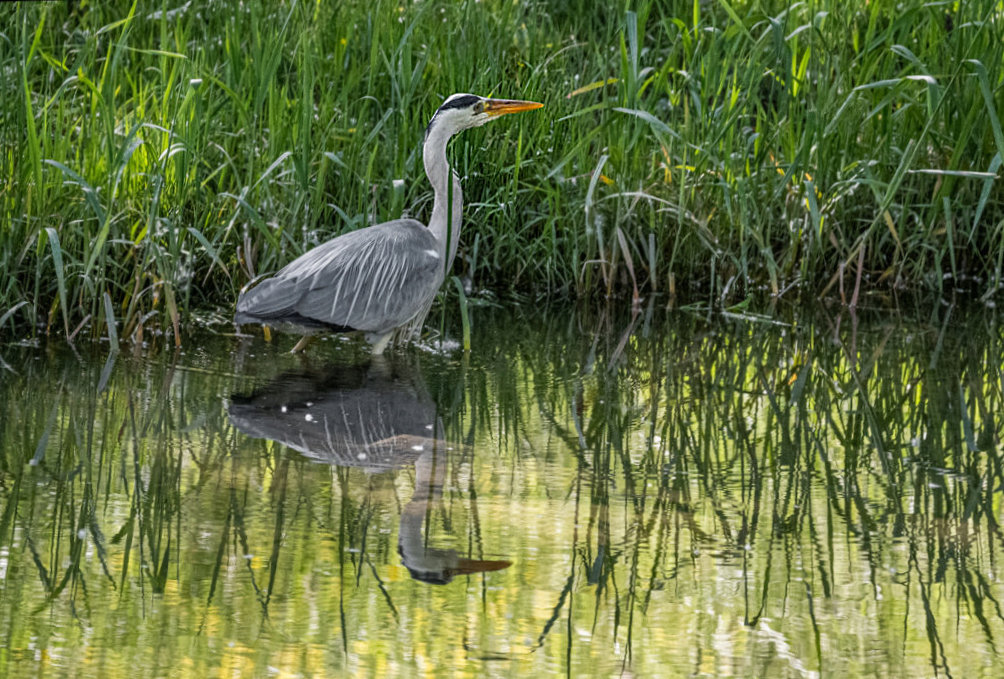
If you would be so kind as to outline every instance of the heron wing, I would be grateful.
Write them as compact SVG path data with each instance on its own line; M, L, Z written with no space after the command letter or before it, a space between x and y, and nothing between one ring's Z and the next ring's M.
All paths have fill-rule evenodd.
M444 277L443 265L436 239L426 227L414 220L403 219L384 223L345 234L314 248L292 262L274 276L242 295L238 302L238 314L262 319L300 316L330 325L376 333L387 332L407 322L422 310L438 289Z

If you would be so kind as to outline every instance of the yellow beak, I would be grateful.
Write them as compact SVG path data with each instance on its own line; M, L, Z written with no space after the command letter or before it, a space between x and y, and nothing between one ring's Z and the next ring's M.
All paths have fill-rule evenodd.
M484 101L484 112L493 117L497 116L542 108L544 104L536 102L517 100L493 99L488 99Z

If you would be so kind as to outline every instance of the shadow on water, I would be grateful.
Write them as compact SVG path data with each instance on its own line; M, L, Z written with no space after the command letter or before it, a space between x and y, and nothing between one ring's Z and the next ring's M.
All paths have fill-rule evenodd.
M114 357L26 347L0 347L6 365L0 383L0 671L10 676L71 667L81 675L168 673L182 658L189 673L280 671L312 675L417 671L433 662L462 676L498 673L789 676L840 674L995 676L1004 632L1001 427L1004 344L998 318L943 308L927 319L833 317L820 310L785 323L748 314L708 319L647 309L635 317L477 309L471 357L410 354L359 366L337 342L323 343L312 359L325 368L308 369L274 347L206 335L192 354L145 352Z

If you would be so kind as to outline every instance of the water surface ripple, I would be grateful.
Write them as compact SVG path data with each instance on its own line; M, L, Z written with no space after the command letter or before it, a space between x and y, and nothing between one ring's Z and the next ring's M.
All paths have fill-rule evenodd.
M999 677L1004 639L1001 427L1004 344L999 318L944 308L920 322L889 314L861 319L818 312L784 323L753 316L715 317L647 310L636 317L533 309L475 310L471 353L411 350L372 360L354 344L329 339L298 358L285 353L288 344L209 333L189 337L182 353L157 345L110 355L106 346L0 346L0 536L0 676L221 676L914 676Z

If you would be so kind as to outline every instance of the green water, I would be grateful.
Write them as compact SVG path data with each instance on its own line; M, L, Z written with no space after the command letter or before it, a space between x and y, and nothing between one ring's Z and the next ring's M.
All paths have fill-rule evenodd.
M4 345L0 351L0 576L0 676L158 677L165 676L738 676L1001 677L1004 639L1001 427L1004 337L996 316L940 307L917 320L885 312L858 319L817 312L785 324L747 317L716 317L646 310L636 318L532 309L474 309L472 352L412 350L370 363L357 345L335 340L319 343L302 359L284 353L291 341L240 340L223 327L188 337L181 353L159 343L109 356L108 346Z

